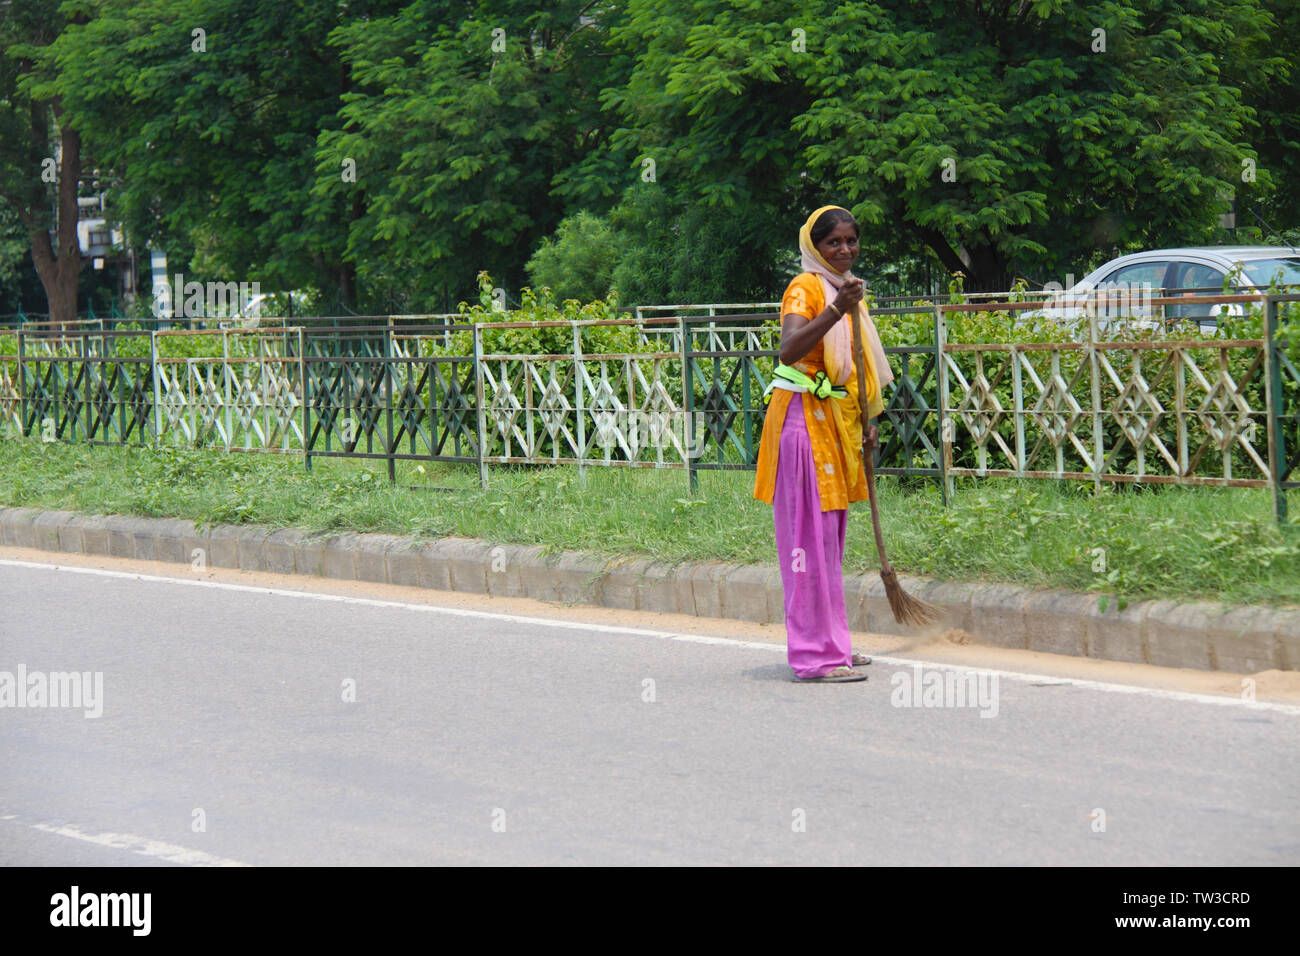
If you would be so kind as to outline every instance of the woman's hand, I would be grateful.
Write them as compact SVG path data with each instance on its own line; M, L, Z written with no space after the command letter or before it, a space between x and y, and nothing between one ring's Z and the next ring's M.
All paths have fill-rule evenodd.
M845 282L839 289L834 301L835 307L840 311L841 315L853 309L862 300L864 292L864 284L862 279L856 277Z
M864 453L869 453L876 447L878 438L878 428L874 425L869 425L864 432L863 445Z

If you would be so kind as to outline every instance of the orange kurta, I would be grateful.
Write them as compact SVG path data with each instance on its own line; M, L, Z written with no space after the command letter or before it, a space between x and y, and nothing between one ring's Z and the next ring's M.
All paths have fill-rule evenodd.
M859 411L857 377L855 373L846 381L847 397L820 400L809 393L803 393L804 418L811 441L822 511L847 509L849 502L868 499L865 471L861 466L862 425ZM771 505L773 501L781 433L793 392L775 387L766 412L760 444L753 496ZM798 314L811 321L827 307L821 281L813 273L804 273L792 279L783 298L780 315ZM811 376L825 370L823 345L820 340L794 367ZM837 401L848 432L857 442L847 450L834 422L831 407ZM857 479L850 486L847 454L858 455Z

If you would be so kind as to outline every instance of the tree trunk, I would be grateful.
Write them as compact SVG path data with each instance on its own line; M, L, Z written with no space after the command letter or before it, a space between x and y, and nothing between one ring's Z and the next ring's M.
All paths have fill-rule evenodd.
M339 296L344 305L351 311L356 311L358 303L358 282L356 261L345 261L341 263L339 278ZM367 207L364 191L356 189L349 210L349 236L351 232L351 225L363 217Z
M966 292L998 292L1007 291L1011 281L1007 265L1001 254L993 246L977 246L963 249L970 262Z
M339 294L340 300L350 311L356 311L357 299L357 270L354 262L345 262L340 265L339 284Z
M56 182L58 211L54 243L44 225L45 219L34 208L22 219L27 223L34 264L46 294L51 322L61 330L76 320L78 305L78 282L81 260L77 230L78 216L78 185L81 169L81 142L79 132L64 124L60 129L61 163ZM32 103L31 114L33 144L43 153L49 138L49 103ZM53 112L57 119L59 111L56 105Z
M955 250L936 229L907 223L919 238L934 251L945 269L950 274L960 271L964 276L963 289L967 292L994 292L1007 291L1010 281L1006 262L998 251L991 245L960 246Z

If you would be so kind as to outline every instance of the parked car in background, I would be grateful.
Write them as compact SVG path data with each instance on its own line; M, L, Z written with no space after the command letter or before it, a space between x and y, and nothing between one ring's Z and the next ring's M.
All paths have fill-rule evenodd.
M1207 331L1217 327L1216 315L1225 307L1194 302L1198 296L1221 294L1225 279L1239 266L1240 274L1232 284L1265 287L1277 276L1282 284L1300 284L1300 251L1286 246L1227 246L1154 250L1126 255L1109 261L1051 299L1042 310L1027 314L1072 322L1086 318L1089 305L1069 301L1083 293L1098 293L1094 307L1101 317L1134 316L1138 327L1160 325L1161 307L1143 307L1143 296L1159 296L1162 290L1198 290L1171 294L1187 296L1189 304L1163 307L1165 323L1195 322ZM1241 305L1228 305L1229 314L1242 314Z

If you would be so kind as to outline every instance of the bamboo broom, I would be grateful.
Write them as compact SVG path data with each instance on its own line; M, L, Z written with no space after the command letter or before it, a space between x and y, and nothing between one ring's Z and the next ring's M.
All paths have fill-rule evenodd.
M873 528L881 568L880 573L884 583L889 604L896 621L901 624L920 627L932 623L939 615L939 608L906 593L899 583L895 570L887 559L879 517L879 511L874 478L873 454L866 449L865 438L868 426L868 399L865 382L866 347L859 332L860 320L850 322L852 339L854 344L858 387L858 397L864 440L861 452L865 469Z

